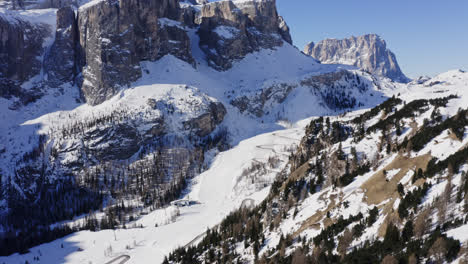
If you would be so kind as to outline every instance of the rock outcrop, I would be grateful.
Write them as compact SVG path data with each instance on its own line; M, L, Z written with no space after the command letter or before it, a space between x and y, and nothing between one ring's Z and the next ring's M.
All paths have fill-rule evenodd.
M289 34L289 29L284 21L277 13L275 0L271 0L257 1L254 0L250 1L222 1L209 3L202 6L197 22L201 25L199 31L201 48L206 53L209 64L219 70L226 70L232 67L232 62L237 59L242 59L247 54L258 50L262 48L272 48L283 45L284 41L291 43L291 38Z
M51 30L49 26L41 23L35 24L10 16L6 17L0 16L0 85L7 79L16 82L21 83L39 73L41 69L41 59L44 49L43 45L45 38L51 35Z
M18 20L14 23L0 18L1 45L0 50L0 78L4 79L2 86L13 87L11 81L16 82L16 88L23 82L43 70L45 79L40 80L40 86L56 88L65 83L73 83L80 87L82 97L91 105L97 105L112 97L123 87L128 86L142 76L140 61L155 61L166 55L170 54L195 66L195 62L191 54L192 44L187 31L198 27L200 42L201 49L205 52L209 65L219 70L228 70L235 60L243 59L249 53L266 48L271 49L282 45L285 41L291 43L289 28L277 12L275 0L231 0L208 3L204 1L184 2L181 6L178 0L105 0L91 2L80 7L76 15L67 0L43 2L49 6L61 7L57 12L55 40L42 61L44 37L51 34L49 27ZM9 89L0 88L0 93L6 96L14 96L22 92Z
M26 91L20 86L26 81L39 74L42 68L42 59L45 49L44 41L51 36L52 31L49 25L41 23L34 24L14 16L4 15L0 14L0 97L9 99L13 97L19 98L9 108L16 109L28 103L33 102L42 96L42 92L40 90L41 84L31 83Z
M371 91L371 87L376 84L372 81L367 79L362 75L354 72L343 70L336 72L332 72L309 77L304 79L300 82L301 86L309 87L313 93L319 94L324 104L330 109L335 110L353 109L353 108L362 106L361 98L366 92Z
M230 104L238 108L241 113L247 113L257 117L262 117L273 112L274 107L283 103L293 91L299 87L307 88L311 94L318 97L321 105L333 110L340 110L349 109L362 106L363 102L360 97L366 94L375 83L367 79L369 75L362 73L343 70L339 71L326 73L306 77L296 82L284 82L265 85L253 93L243 94L231 100Z
M102 1L92 5L80 8L78 16L79 40L82 51L81 54L83 70L82 92L87 102L93 105L101 103L113 95L123 86L127 85L141 77L140 60L155 60L167 54L171 54L190 63L194 62L191 55L189 39L182 25L176 21L181 16L178 0L145 1L122 0L120 1Z
M85 134L83 138L85 142L90 142L86 147L87 153L93 153L95 158L102 161L111 160L122 160L130 158L135 153L139 150L139 140L138 131L131 125L123 123L102 128L97 128Z
M171 145L174 137L182 136L188 136L195 141L208 135L214 131L223 120L227 110L222 103L201 93L197 89L187 86L175 87L164 96L155 96L148 92L153 87L136 87L143 95L131 99L139 103L128 104L125 96L120 100L121 105L112 105L102 116L84 119L74 118L64 121L74 123L70 129L64 129L60 132L67 135L66 139L58 141L51 140L61 157L61 162L67 169L76 170L82 169L86 162L93 163L117 161L128 159L137 153L141 147L152 145L157 141L159 146Z
M51 87L56 87L63 83L72 81L77 72L75 61L77 46L77 30L75 14L72 8L68 7L64 7L57 11L57 26L54 43L51 48L49 53L46 57L44 67L45 71L47 74L47 80Z
M226 110L222 103L218 102L212 102L209 106L209 111L203 114L196 118L190 120L184 123L185 128L188 130L194 131L195 134L200 137L204 137L210 134L223 120L226 113Z
M298 87L298 85L294 83L279 83L268 86L260 90L254 95L243 95L234 99L230 102L233 106L237 107L241 113L246 112L252 114L257 117L262 117L267 110L265 108L268 103L273 104L279 104L283 102L294 89Z
M397 62L395 55L388 49L384 40L377 35L372 34L349 38L340 40L336 39L325 39L316 44L312 42L307 45L304 50L305 54L309 55L325 64L340 64L353 65L374 74L392 79L393 81L406 83L410 80L403 74Z

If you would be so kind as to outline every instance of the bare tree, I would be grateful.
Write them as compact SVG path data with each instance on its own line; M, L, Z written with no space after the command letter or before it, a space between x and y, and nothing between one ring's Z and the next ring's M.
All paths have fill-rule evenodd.
M459 264L468 264L468 242L467 242L463 244L461 249L459 254L463 256L460 258Z
M449 172L447 178L447 183L445 187L443 195L445 196L443 197L446 203L450 203L451 201L451 196L453 187L452 183L453 173L453 166L451 170L450 167L451 164L449 164Z
M461 260L460 258L459 264L468 264L468 255L464 255L466 256L461 257Z
M441 195L437 200L435 203L435 206L437 209L438 220L439 224L443 224L444 223L446 219L447 209L447 204L445 198L444 200L444 195Z
M417 264L418 262L418 260L415 254L413 253L409 256L408 260L408 264Z
M439 198L436 203L436 206L438 210L439 223L442 224L446 221L447 210L447 206L450 204L451 200L451 196L453 187L452 182L453 169L454 168L450 169L450 163L449 166L449 171L448 176L447 183L443 192Z
M412 157L411 156L411 150L412 152L413 145L411 140L409 140L407 144L406 150L408 158Z
M424 235L429 228L430 222L429 224L429 220L430 212L431 212L430 208L424 208L418 216L415 221L414 228L414 232L416 236L421 237Z
M464 212L467 213L468 213L468 194L465 194L464 203Z
M284 242L283 242L280 248L279 255L282 257L284 257L286 253L286 246Z
M312 255L313 263L319 263L319 257L320 255L323 251L323 249L321 245L320 245L316 247L314 247Z
M339 239L339 242L337 248L338 253L343 257L346 253L349 246L353 240L352 232L348 229L346 229L343 234Z
M386 255L382 261L381 264L398 264L398 262L396 258L394 256L390 255Z
M292 264L303 264L307 263L307 258L303 251L299 247L294 253L292 259Z
M444 263L444 259L447 252L445 239L441 237L439 237L434 243L430 249L429 250L429 255L433 257L436 263Z
M448 177L452 178L451 177L453 176L454 172L454 168L452 163L450 161L447 168L448 172Z

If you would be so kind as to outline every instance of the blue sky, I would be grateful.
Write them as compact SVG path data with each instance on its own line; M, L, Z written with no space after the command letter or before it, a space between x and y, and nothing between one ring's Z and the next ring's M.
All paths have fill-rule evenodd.
M420 75L433 75L453 69L461 69L468 70L468 0L394 0L390 1L368 0L333 0L329 1L299 0L277 0L278 12L283 16L290 27L294 44L302 50L306 43L310 41L317 42L325 38L343 38L353 35L357 36L367 33L376 33L386 40L388 47L395 53L402 71L410 77L416 77Z

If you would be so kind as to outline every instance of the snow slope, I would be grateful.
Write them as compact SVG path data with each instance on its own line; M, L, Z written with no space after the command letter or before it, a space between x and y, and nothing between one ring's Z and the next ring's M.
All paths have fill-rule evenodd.
M286 43L275 50L263 50L250 54L235 64L233 68L224 72L219 72L209 67L204 59L204 55L197 45L192 45L192 52L197 62L197 68L170 55L155 62L142 62L143 77L134 83L132 87L99 106L92 106L78 103L79 93L77 87L64 87L62 92L51 89L38 101L23 107L18 111L10 109L12 102L0 97L0 119L3 124L0 133L0 150L5 149L4 153L0 155L4 160L11 162L3 162L0 167L7 175L14 170L13 165L16 158L34 148L33 142L37 142L37 135L47 133L49 129L65 126L75 119L88 120L101 113L105 113L117 109L133 109L136 114L151 96L165 100L171 97L171 93L184 103L191 102L191 95L175 92L180 87L189 86L198 96L214 98L222 103L228 109L224 124L229 130L233 145L243 139L281 128L275 123L279 120L288 120L294 122L312 116L337 114L337 112L321 104L321 98L308 88L299 86L289 94L285 101L267 106L268 113L260 118L254 118L246 114L241 114L238 109L230 104L232 98L261 91L263 87L278 83L298 83L305 77L338 71L350 67L339 65L319 65L311 58L302 54L294 47ZM379 96L372 97L367 96L363 108L375 105L384 99ZM198 36L191 31L192 43L198 43ZM389 93L394 87L384 87L379 93L386 91ZM184 113L188 114L183 119L193 115L180 109Z
M282 129L282 124L265 117L263 125L259 120L242 115L227 103L230 98L223 92L235 89L239 82L232 81L241 76L249 83L245 87L253 87L266 81L264 78L256 79L258 75L252 69L260 66L256 63L258 56L263 56L262 60L279 60L294 54L292 47L287 46L275 51L264 51L250 55L231 70L223 73L216 73L202 64L196 69L172 57L168 56L155 63L143 63L143 67L148 71L142 79L135 84L135 88L122 92L121 96L109 101L109 105L117 105L122 102L138 106L143 98L157 94L165 94L162 88L171 89L182 83L196 86L201 91L222 101L229 108L225 123L232 131L232 142L239 142L233 149L215 155L208 170L195 178L189 192L186 196L192 200L198 200L200 204L182 208L175 222L165 225L165 218L172 216L174 208L161 209L144 216L134 223L137 228L95 232L82 231L58 240L32 248L30 253L23 255L14 254L8 257L0 257L0 263L24 263L27 259L30 263L35 256L40 256L40 263L103 263L121 255L130 255L129 263L144 263L150 260L157 263L163 260L164 256L176 247L185 245L204 232L207 228L215 225L230 212L241 205L244 200L250 198L258 202L266 198L269 188L247 188L249 180L242 177L242 171L250 167L255 161L264 160L276 155L281 161L280 169L288 162L285 149L292 147L300 141L309 120L301 121L289 128ZM439 97L454 93L466 93L467 74L456 71L449 76L452 81L447 89L443 91L444 83L429 88L421 86L409 87L398 87L394 90L382 90L388 97L397 92L408 100L421 96L425 98ZM367 211L368 207L358 205L362 197L359 187L369 176L363 175L345 189L345 199L351 203L348 209L339 213L347 215L361 211ZM306 59L301 66L299 59L299 68L282 70L280 65L267 69L258 68L267 78L282 74L296 76L310 72L323 72L324 68L308 64ZM315 194L302 203L298 219L283 224L284 231L295 230L301 219L305 219L322 207ZM299 113L310 116L334 113L327 108L304 108L305 102L293 101L287 106L291 107L288 117L293 118ZM62 118L59 113L43 116L33 121L27 121L30 109L22 117L25 124L29 122L46 126ZM463 105L467 96L452 101L446 109L452 111ZM88 106L80 106L75 111L82 114L91 113L104 105L95 108ZM357 149L366 153L372 150L371 143ZM272 170L263 178L268 179L274 177L276 171ZM269 237L269 242L274 247L277 237ZM154 75L150 73L165 71L166 75ZM151 83L160 83L156 86L144 86ZM380 168L392 161L392 156ZM343 144L344 151L349 151L348 146ZM3 119L10 118L4 114ZM349 117L362 112L358 111ZM330 196L337 193L329 192ZM185 75L180 75L181 70Z
M242 170L252 164L253 160L265 160L288 147L298 143L303 136L304 127L308 122L304 120L293 127L269 133L262 134L242 141L232 149L218 154L213 160L208 170L196 177L190 191L187 195L191 200L198 200L200 204L180 208L180 215L174 223L155 227L155 223L160 223L161 215L166 214L166 209L157 210L136 221L136 226L143 226L143 228L120 229L114 232L110 230L96 232L82 231L58 240L32 248L30 253L23 255L14 254L8 257L0 257L0 263L22 263L26 261L33 262L33 256L40 256L40 263L103 263L121 255L130 255L129 263L160 263L166 254L175 248L189 243L192 239L201 234L209 227L216 225L230 212L241 205L244 200L249 198L259 202L265 198L269 191L269 187L253 190L247 189L234 191L236 184L245 180L241 176ZM280 168L288 162L287 156L277 155L281 162Z
M248 55L227 71L219 72L209 67L198 45L198 37L193 29L190 33L192 44L192 53L197 63L196 68L169 55L155 62L141 62L143 77L127 89L101 105L91 106L77 102L79 96L77 87L64 87L63 92L51 91L37 102L25 106L19 111L8 109L12 102L0 97L0 157L4 161L0 165L1 171L8 172L15 170L12 165L19 154L30 151L38 134L48 132L71 123L77 119L83 120L118 109L128 108L132 114L138 115L150 97L174 103L181 114L173 121L175 131L181 122L197 115L197 106L203 106L205 101L213 99L222 102L228 111L222 126L227 127L233 149L216 155L207 171L195 178L190 191L187 195L190 199L198 200L200 204L180 209L180 215L174 223L163 225L173 214L173 208L158 210L137 220L134 224L145 227L123 230L92 232L83 231L59 240L33 248L29 254L0 257L0 263L32 262L33 256L40 256L41 263L102 263L122 254L131 255L130 263L143 263L150 260L157 262L177 246L184 245L205 231L207 227L214 226L228 213L241 205L245 199L251 198L258 202L267 195L269 184L279 170L286 164L288 151L301 139L307 121L299 121L312 116L335 115L340 113L320 104L321 98L307 88L299 85L282 103L268 105L268 113L259 118L244 114L230 104L232 99L245 94L254 94L273 84L286 83L297 84L306 77L339 71L345 69L360 73L350 66L317 64L315 60L303 54L287 43L273 50L263 50ZM421 86L409 87L380 81L363 99L367 103L360 108L370 107L379 103L387 96L400 92L409 99L427 93ZM264 162L274 155L281 161L277 168L267 168L267 173L254 180L243 177L242 172L258 162ZM372 150L372 142L361 145L358 150L366 153ZM287 120L295 125L285 130L279 120ZM450 77L453 82L466 82L466 78L460 80L449 75L439 77L444 80ZM433 97L443 96L434 92ZM440 89L436 86L428 89Z

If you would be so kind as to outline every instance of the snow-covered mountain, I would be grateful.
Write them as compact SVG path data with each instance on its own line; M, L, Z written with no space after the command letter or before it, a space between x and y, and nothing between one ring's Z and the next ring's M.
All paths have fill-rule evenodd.
M305 129L305 134L294 153L290 155L288 164L278 173L266 199L254 208L242 208L231 213L217 226L205 232L205 236L195 244L179 248L169 255L166 263L216 263L221 262L258 263L465 263L468 258L468 131L468 73L461 71L451 71L417 84L413 83L390 91L388 100L374 108L350 112L339 116L322 116L311 119ZM250 170L253 175L257 175L257 170Z
M397 82L407 83L409 80L402 72L397 62L396 57L387 47L385 41L379 36L375 34L368 34L362 36L346 38L347 39L326 39L316 43L310 42L304 49L304 53L309 55L323 63L328 64L343 64L352 65L376 75L389 78Z
M279 128L278 121L294 122L312 115L332 114L352 109L369 107L384 100L382 90L393 89L394 85L364 72L342 65L321 65L292 46L287 25L277 13L275 1L220 1L203 4L183 3L174 0L133 2L91 1L81 5L65 3L59 8L15 10L3 8L1 15L0 61L2 65L0 102L2 127L0 134L2 193L0 205L3 235L2 255L25 250L34 245L79 229L103 229L125 226L142 212L162 207L185 192L192 179L207 168L206 153L213 149L224 150L247 138ZM55 223L90 214L86 222L72 230L55 225ZM95 226L92 215L100 208L104 215ZM21 67L30 60L30 67ZM12 239L19 241L14 244L8 243ZM261 186L268 187L270 179ZM50 225L57 227L49 232Z
M26 10L13 10L10 2L2 1L0 17L0 237L1 254L0 263L20 263L38 261L45 263L102 263L121 258L131 263L162 262L164 257L179 246L196 245L229 214L240 207L252 208L266 199L268 205L278 184L286 184L291 177L309 182L313 178L311 170L301 171L309 160L317 159L311 136L311 121L321 116L330 116L333 122L332 139L320 138L327 153L332 153L342 140L341 147L347 155L358 130L349 120L399 94L406 101L458 94L459 98L450 98L447 108L440 107L443 118L454 116L455 108L465 103L466 73L451 72L432 79L424 78L405 84L347 65L318 63L292 46L288 26L277 12L274 0L196 1L118 1L96 0L91 1L32 1L25 3ZM356 138L361 166L369 158L381 162L392 159L391 155L373 159L379 133L377 129L364 138ZM323 176L330 184L315 188L324 195L332 195L333 178L343 170L343 161L339 160ZM238 250L246 262L251 262L254 241L246 241L248 245ZM169 203L178 198L190 200L194 205L180 208ZM316 210L315 200L308 205L297 199L291 202L305 210ZM261 244L262 250L276 243L277 228L270 241ZM408 135L412 122L403 120L400 129ZM372 110L372 120L364 125L366 129L382 115ZM258 218L260 225L271 225L271 219ZM405 106L400 101L386 115ZM415 124L424 116L414 115Z

